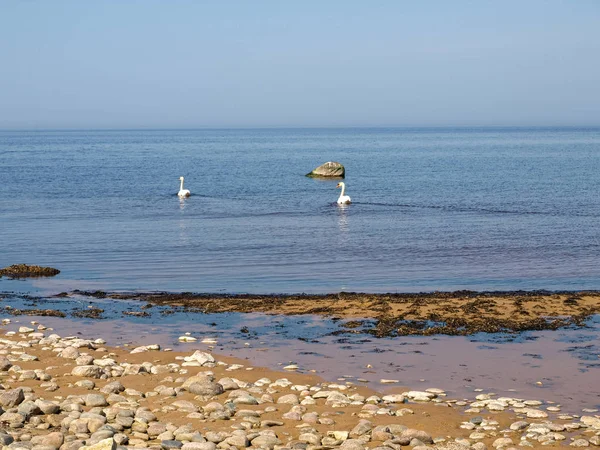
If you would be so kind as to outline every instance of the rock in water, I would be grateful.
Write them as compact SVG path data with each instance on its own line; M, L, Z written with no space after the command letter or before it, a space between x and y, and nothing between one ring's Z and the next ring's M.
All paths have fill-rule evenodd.
M340 163L336 162L327 162L322 165L318 167L311 172L306 175L308 177L317 177L340 178L345 178L345 170L344 166Z
M57 269L49 267L44 267L32 265L20 264L16 264L0 269L0 277L4 276L11 278L42 277L47 276L49 277L54 276L61 272Z

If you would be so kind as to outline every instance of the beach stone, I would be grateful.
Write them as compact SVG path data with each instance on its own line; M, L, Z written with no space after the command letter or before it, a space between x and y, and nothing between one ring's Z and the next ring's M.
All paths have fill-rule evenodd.
M248 447L250 443L244 432L238 431L233 432L231 436L227 437L223 442L230 445L235 447L242 448Z
M350 436L355 437L361 436L371 431L373 427L373 425L370 421L363 419L361 419L357 425L350 431Z
M141 364L127 364L124 370L123 375L138 375L142 373L146 373L147 371L145 367Z
M294 394L288 394L282 396L278 398L277 403L279 404L283 404L298 405L299 401L298 397Z
M201 384L210 381L210 382L214 381L214 377L212 372L201 372L193 376L186 378L183 382L181 386L183 389L187 389L191 385L195 383L199 383ZM230 396L235 395L233 392ZM244 390L239 392L245 392Z
M345 441L344 441L340 447L341 450L363 450L366 448L364 443L360 440L354 439L349 439Z
M176 440L162 440L161 443L161 449L164 450L174 450L181 449L183 445L184 444L180 441Z
M224 432L207 431L204 436L207 441L217 444L223 441L228 437L228 433Z
M581 422L591 428L598 430L600 430L600 418L598 418L591 416L582 416L580 419Z
M506 437L502 437L495 440L491 445L495 448L504 447L513 445L513 442L511 438Z
M508 405L505 404L497 401L490 401L486 406L489 411L504 411L505 409Z
M594 436L592 436L589 440L590 443L596 446L600 446L600 436L598 435Z
M92 364L94 360L93 356L89 355L81 355L75 359L76 364L79 366L83 366L92 365Z
M3 392L0 396L0 404L5 408L11 408L18 405L24 401L25 397L22 388L18 388Z
M19 381L34 380L38 379L37 378L37 374L32 370L23 370L25 371L21 371L19 377Z
M298 436L298 440L305 443L317 446L321 444L322 437L318 434L315 432L304 432L306 433L302 433Z
M210 442L190 442L188 443L184 443L182 447L181 446L181 450L216 450L216 446L214 443Z
M580 438L573 441L570 445L570 446L577 447L587 447L589 446L589 442L585 439Z
M99 394L89 394L83 397L86 406L91 407L96 407L107 406L108 404L105 397L103 395Z
M321 390L323 391L318 391L313 394L312 393L312 398L315 399L319 399L326 398L333 393L333 391Z
M324 177L345 178L345 168L342 164L338 162L334 162L330 161L323 164L319 166L307 174L305 175L308 177Z
M429 434L424 431L413 429L408 428L401 433L400 437L405 438L413 439L417 439L422 442L426 444L433 444L433 439Z
M89 446L84 446L79 449L81 450L116 450L117 446L116 443L113 438L108 438L97 443Z
M513 430L517 431L525 429L529 424L528 422L524 421L519 421L515 422L510 425L510 429Z
M36 436L31 439L31 442L34 446L41 445L47 446L54 449L59 449L63 445L64 441L64 437L63 433L59 432L52 432L47 434L39 436Z
M527 429L527 431L530 432L541 434L546 434L550 432L551 431L550 427L546 424L538 423L532 423Z
M278 426L283 426L284 424L285 423L281 421L269 420L264 420L260 422L260 427L263 428Z
M67 346L69 347L65 347L60 353L59 356L63 358L70 359L77 359L80 355L80 353L78 349L72 346Z
M0 357L0 371L6 371L12 367L12 363L5 357Z
M348 439L349 437L349 432L347 431L330 431L329 430L328 435L339 441L344 441Z
M196 382L187 386L187 390L191 393L196 395L207 396L212 397L223 393L224 391L222 385L213 381L207 379Z
M426 402L431 401L431 399L436 397L438 396L434 393L430 392L418 391L409 391L402 394L404 395L410 399L414 401L421 401Z
M257 405L259 404L258 400L254 397L246 393L244 394L233 398L232 403L236 405L240 404L247 405Z
M301 420L307 423L317 423L319 419L319 418L318 414L314 412L310 412L302 415Z
M75 383L76 386L81 387L88 390L91 390L95 388L95 384L93 381L89 380L80 380Z
M273 449L275 445L281 444L281 442L276 436L270 435L260 435L252 440L251 443L253 446L263 448ZM201 449L204 450L212 450L210 449ZM215 445L211 443L213 446Z
M387 430L394 435L401 435L404 431L408 429L408 427L404 425L395 423L387 425Z
M222 385L224 390L227 391L236 390L240 388L240 387L235 380L234 380L230 378L226 377L218 380L218 383Z
M105 386L100 389L100 393L101 392L105 394L117 394L124 391L125 387L119 381L115 381L113 382L107 383Z
M117 364L115 360L110 358L104 358L100 359L94 359L92 364L102 367L109 367L114 366Z
M115 419L115 423L119 425L124 428L131 428L135 419L132 417L121 416L117 416Z
M150 344L150 345L135 347L130 353L132 354L151 351L156 351L160 350L160 345L158 344Z
M379 441L384 442L393 438L392 432L391 434L387 426L377 426L372 430L371 435L371 440L374 441Z
M396 416L414 415L414 411L408 408L403 408L396 411Z
M27 401L22 402L18 407L18 413L22 414L23 415L27 418L31 416L41 414L41 411L39 407L34 402L25 400Z
M0 417L0 422L8 423L12 426L22 424L26 421L26 417L22 414L15 412L4 412Z
M526 414L528 418L547 418L548 416L549 415L545 412L540 410L531 409L528 409Z
M103 373L102 368L92 365L83 365L74 367L71 373L72 375L77 376L91 378L100 378Z
M155 438L159 435L167 431L167 427L165 424L158 422L152 422L148 425L147 432L148 436L151 438Z
M88 445L97 443L105 439L111 438L115 435L115 431L114 431L111 426L110 429L106 428L100 428L99 430L92 434L88 443L86 444Z
M7 446L14 442L14 438L12 436L1 431L0 432L0 445Z
M393 395L389 395L383 396L381 400L385 402L394 403L404 403L406 399L405 395L399 394L391 394Z
M351 403L351 401L346 395L336 391L333 391L327 396L326 405L330 405L336 407L343 406L347 405Z
M184 357L184 361L189 362L196 362L198 365L203 366L209 363L214 363L215 361L214 357L210 354L205 352L199 351L195 351L192 355Z
M469 439L478 440L485 439L487 435L485 433L479 432L474 432L469 435Z

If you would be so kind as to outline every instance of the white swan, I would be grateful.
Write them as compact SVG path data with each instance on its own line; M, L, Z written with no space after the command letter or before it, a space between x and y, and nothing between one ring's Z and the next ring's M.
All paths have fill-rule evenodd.
M180 185L180 189L177 195L181 198L189 197L191 194L189 190L188 189L184 189L184 178L183 176L179 177L179 178L181 182Z
M345 183L341 182L337 184L336 188L340 188L341 186L341 192L340 196L337 201L338 204L349 204L351 203L351 199L349 196L345 195Z

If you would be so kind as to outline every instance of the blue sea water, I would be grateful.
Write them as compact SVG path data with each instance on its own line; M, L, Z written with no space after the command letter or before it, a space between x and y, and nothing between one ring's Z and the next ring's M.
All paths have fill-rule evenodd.
M281 293L354 291L399 292L466 289L483 290L547 289L556 290L600 289L600 129L507 128L379 129L108 130L104 131L0 131L0 267L16 263L48 265L62 270L58 277L33 283L50 289L165 290L171 291ZM306 173L329 159L345 164L347 191L354 203L344 207L337 206L336 182L305 178ZM176 195L182 174L193 196L182 201ZM19 289L21 284L2 278L0 290Z

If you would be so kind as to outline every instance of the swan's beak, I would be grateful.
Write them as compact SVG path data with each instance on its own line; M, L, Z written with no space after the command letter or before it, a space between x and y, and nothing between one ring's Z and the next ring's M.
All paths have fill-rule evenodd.
M340 188L338 187L342 186L338 183L336 186L336 188Z

